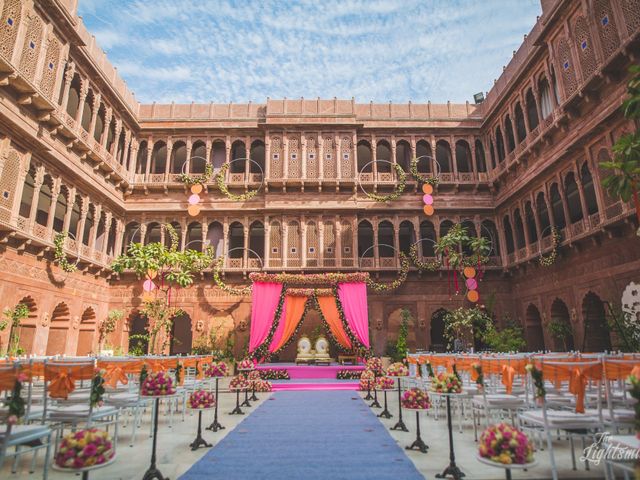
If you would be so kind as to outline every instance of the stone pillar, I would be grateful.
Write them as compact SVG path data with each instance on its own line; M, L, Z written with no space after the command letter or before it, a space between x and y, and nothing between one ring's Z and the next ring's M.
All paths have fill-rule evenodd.
M321 133L318 133L318 146L317 150L318 160L318 171L319 179L322 180L324 179L324 163L325 159L324 154L324 144L323 139ZM356 160L357 162L357 157Z
M50 203L46 227L47 231L47 238L51 238L52 232L54 219L57 202L57 198L60 192L61 188L61 182L60 178L54 178L52 187L51 192L51 201Z
M247 217L244 218L243 225L243 258L242 256L243 262L243 268L247 269L248 265L248 260L249 238L249 221Z
M379 254L378 235L379 219L375 218L376 219L372 219L373 233L374 266L377 270L380 267L379 262Z
M123 241L125 227L122 219L115 219L116 223L116 239L114 249L114 256L118 256L122 253Z
M64 73L64 88L62 100L61 105L65 112L68 106L68 102L70 90L70 86L72 82L73 78L75 74L75 62L71 61L67 63L68 67Z
M89 246L90 250L94 250L97 236L98 227L101 221L102 206L99 204L94 205L95 209L94 221L91 230L90 235Z
M68 232L70 224L71 216L76 195L76 187L68 187L67 209L64 216L63 227L63 232ZM76 236L77 238L77 231Z
M30 212L29 214L28 231L31 232L36 219L36 215L40 191L43 183L45 174L44 167L40 166L36 168L34 182L34 188Z
M541 244L542 235L539 218L538 217L538 211L535 197L533 191L530 195L532 208L533 210L533 214L536 231L538 241L539 249Z
M265 232L265 244L264 257L263 261L265 267L269 267L270 263L271 248L270 243L270 226L269 217L265 215L263 220Z
M342 267L342 255L343 253L341 232L341 217L337 214L334 219L335 225L336 250L336 265L338 268Z
M112 212L108 211L105 214L105 225L104 229L105 235L105 241L103 241L101 252L103 255L107 255L111 226L113 216Z
M85 102L86 98L88 94L89 84L87 79L81 78L81 86L80 90L79 103L75 118L76 123L80 126L84 110Z
M145 174L145 178L148 179L150 173L152 158L153 148L154 146L153 141L153 137L149 137L147 141L147 156L145 172L142 172Z
M95 128L101 100L101 94L98 92L94 92L93 97L92 112L92 116L89 128L89 134L91 138L95 138Z
M585 197L582 183L580 173L579 165L576 165L577 171L574 173L579 195L580 202L583 215L583 221L588 222L589 215Z
M304 268L307 266L307 237L306 232L307 228L305 215L303 214L300 220L301 242L301 267Z
M301 165L302 179L307 179L307 161L308 163L307 154L307 144L304 130L301 134Z
M136 138L131 134L130 139L131 150L128 170L130 175L135 174L137 169L137 159L139 148L139 144Z
M86 245L84 242L84 231L86 222L86 218L90 207L89 197L86 196L82 197L82 202L79 220L78 225L78 232L76 236L77 242L79 242L79 245ZM90 238L87 242L89 243Z
M186 164L184 168L184 170L186 174L190 174L191 170L191 161L192 143L191 138L190 136L187 140L186 149L186 158L185 160Z
M283 177L285 180L289 178L288 174L289 158L289 150L288 146L289 140L285 131L282 137L283 149Z
M336 161L336 177L338 180L342 178L342 172L341 141L339 135L336 133L334 136L335 155Z
M172 165L172 161L171 159L172 155L173 143L172 137L168 137L166 145L167 149L167 155L165 164L164 181L167 182L169 177L169 173L171 169Z
M110 152L116 162L121 163L119 158L120 154L119 147L120 141L119 143L120 136L122 129L122 121L120 118L116 118L115 125L115 131L114 138L113 142L111 146Z
M106 150L106 146L109 133L112 116L112 111L111 107L106 107L105 112L105 126L102 133L100 141L101 146Z

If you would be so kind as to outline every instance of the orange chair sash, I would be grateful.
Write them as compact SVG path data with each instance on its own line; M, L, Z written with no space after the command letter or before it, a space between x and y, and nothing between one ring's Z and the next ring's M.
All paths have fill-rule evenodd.
M125 362L113 362L115 363L110 363L103 366L105 370L104 379L106 385L112 388L116 388L118 383L119 382L123 384L128 384L128 377L126 373L126 366L120 364Z
M573 362L567 362L567 364L562 365L542 363L543 375L551 380L561 381L568 380L569 384L569 392L573 394L576 398L576 406L575 411L578 413L584 413L585 409L584 401L585 397L586 385L590 379L599 380L602 378L602 364L582 365L577 365Z
M55 365L45 365L45 379L49 382L48 389L50 398L56 398L67 399L70 393L75 390L75 381L78 380L93 378L94 372L94 365L69 366Z

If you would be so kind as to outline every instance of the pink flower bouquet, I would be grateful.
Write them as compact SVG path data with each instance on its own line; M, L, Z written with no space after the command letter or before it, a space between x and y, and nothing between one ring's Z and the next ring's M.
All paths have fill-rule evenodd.
M248 358L244 358L238 365L238 370L242 371L245 370L255 370L255 366L254 361Z
M456 375L452 373L441 373L433 378L431 386L432 391L439 393L462 393L462 383Z
M200 389L195 391L190 395L189 400L189 404L190 408L197 409L203 409L210 408L215 406L215 396L210 392Z
M251 387L247 379L243 374L240 374L234 377L233 377L230 383L229 387L231 391L242 391L247 390Z
M403 407L411 409L427 409L431 406L429 397L426 391L422 390L418 388L412 388L404 392L401 401Z
M359 390L364 391L370 390L374 388L375 384L375 375L373 371L369 370L364 370L361 375L359 385Z
M378 376L382 375L383 371L382 362L380 358L376 357L372 357L367 360L366 367L366 369L369 370L373 371L374 375Z
M261 380L260 373L260 372L256 370L253 370L249 372L248 371L247 378L250 383L260 380Z
M387 377L380 377L376 379L376 389L381 390L389 390L394 389L395 383L393 378Z
M174 387L172 378L164 372L160 371L160 372L149 374L142 383L141 392L142 396L154 396L171 395L177 392Z
M254 385L256 393L257 392L271 392L272 390L272 384L268 381L260 379L260 380L255 381Z
M479 443L479 455L492 461L506 465L513 464L524 464L533 462L533 446L527 436L515 427L504 423L489 426L482 434Z
M213 362L204 370L204 376L208 378L215 377L221 377L226 375L227 371L227 365L223 362Z
M96 428L92 428L71 433L65 436L62 441L55 459L55 464L62 468L79 469L99 465L107 462L114 456L115 452L110 438L107 432L99 430Z
M409 375L409 371L407 366L400 362L397 362L390 365L387 370L386 374L387 376L398 377L407 376Z

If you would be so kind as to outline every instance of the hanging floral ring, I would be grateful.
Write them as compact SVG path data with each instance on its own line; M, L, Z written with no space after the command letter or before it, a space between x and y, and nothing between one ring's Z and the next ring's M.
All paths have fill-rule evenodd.
M395 252L397 253L400 260L400 269L397 278L393 281L389 283L383 283L375 282L370 276L366 278L366 282L374 291L379 293L396 289L402 285L406 281L410 265L410 260L402 251L398 252L393 245L385 244L378 244L378 247L382 246L391 248ZM368 251L375 247L371 246L365 250L359 259L359 264L361 265L362 258L366 255Z
M442 265L441 259L430 260L426 262L419 259L418 253L418 244L426 240L432 241L435 244L432 240L426 238L418 241L411 245L409 252L409 257L418 270L423 271L435 271L439 270Z
M224 291L232 295L237 295L241 296L248 295L252 289L252 285L248 285L242 288L236 288L228 286L222 279L220 275L224 261L225 257L220 255L213 263L213 278L216 285ZM261 268L263 268L262 260L256 252L250 249L246 249L255 254L258 259L260 259L261 264ZM240 249L241 250L245 249L241 247L230 249L229 253L234 250Z
M360 188L368 197L377 202L383 203L395 200L399 198L406 188L406 174L400 165L386 160L379 159L379 160L367 162L358 173L357 182ZM387 195L379 195L375 193L369 193L363 187L360 179L364 169L374 162L389 163L395 171L397 176L398 182L395 187L393 192Z
M439 181L439 177L440 169L439 163L432 157L428 155L424 155L419 157L415 157L411 160L410 167L410 172L415 179L417 181L424 184L428 184L434 186L438 185ZM436 168L436 172L435 176L426 176L421 174L418 170L418 164L421 159L432 160Z
M203 185L209 181L213 174L213 165L204 158L199 156L195 156L190 159L192 160L197 159L201 159L205 161L205 170L203 174L195 176L190 176L192 175L186 173L186 167L188 162L185 162L182 167L182 173L178 176L178 180L190 186L197 184Z
M258 162L249 158L236 158L222 165L215 177L216 183L221 193L222 193L228 198L235 201L245 201L249 200L257 195L264 184L264 171ZM249 191L239 195L230 192L225 182L226 173L229 169L231 164L238 161L247 161L247 160L257 166L261 174L261 184L257 189Z
M539 264L544 267L548 267L554 264L557 258L557 253L561 240L561 236L556 226L550 226L551 231L552 241L552 249L548 256L541 255L539 259Z

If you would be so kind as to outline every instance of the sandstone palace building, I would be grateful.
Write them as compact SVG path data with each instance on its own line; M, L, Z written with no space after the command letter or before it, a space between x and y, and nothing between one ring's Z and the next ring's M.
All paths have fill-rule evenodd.
M607 329L608 308L619 306L624 287L640 278L640 243L633 206L605 194L599 162L611 158L613 142L636 127L624 119L620 107L625 97L629 66L640 61L640 0L542 0L542 14L481 103L359 103L352 99L268 99L262 104L140 104L76 14L78 0L0 0L0 308L26 303L31 314L21 327L20 344L29 354L85 354L98 351L97 326L113 308L125 313L110 343L127 351L129 335L143 332L145 319L138 314L143 292L141 278L113 273L109 264L133 242L167 242L166 223L175 226L182 247L200 249L208 241L224 257L223 280L232 285L247 285L249 272L368 272L380 281L393 281L400 267L399 254L417 244L421 260L434 257L434 242L456 222L491 240L492 252L481 283L481 303L490 301L499 324L510 319L523 326L529 349L563 349L545 328L551 320L566 322L572 331L567 348L598 350L615 348L618 338ZM369 295L370 323L375 353L383 354L388 342L395 342L402 307L411 310L415 324L409 327L409 348L443 349L443 311L464 305L464 294L456 295L446 268L422 273L412 266L406 282L396 291ZM232 296L215 285L210 268L190 287L176 291L173 301L187 312L174 325L175 352L188 352L197 338L219 328L233 337L235 350L240 353L249 335L250 297ZM258 195L246 201L227 198L213 180L205 185L199 215L187 214L189 188L177 178L182 173L201 174L209 162L216 171L227 162L226 187L236 196L260 187ZM422 174L439 174L432 217L424 214L421 189L409 170L414 157ZM365 192L386 194L398 184L395 163L407 172L407 187L396 201L373 201ZM54 260L54 236L69 231L63 251L79 270L66 274ZM538 259L553 249L552 225L562 235L554 264L542 267ZM311 310L305 329L319 324L319 316ZM0 338L6 346L7 329Z

